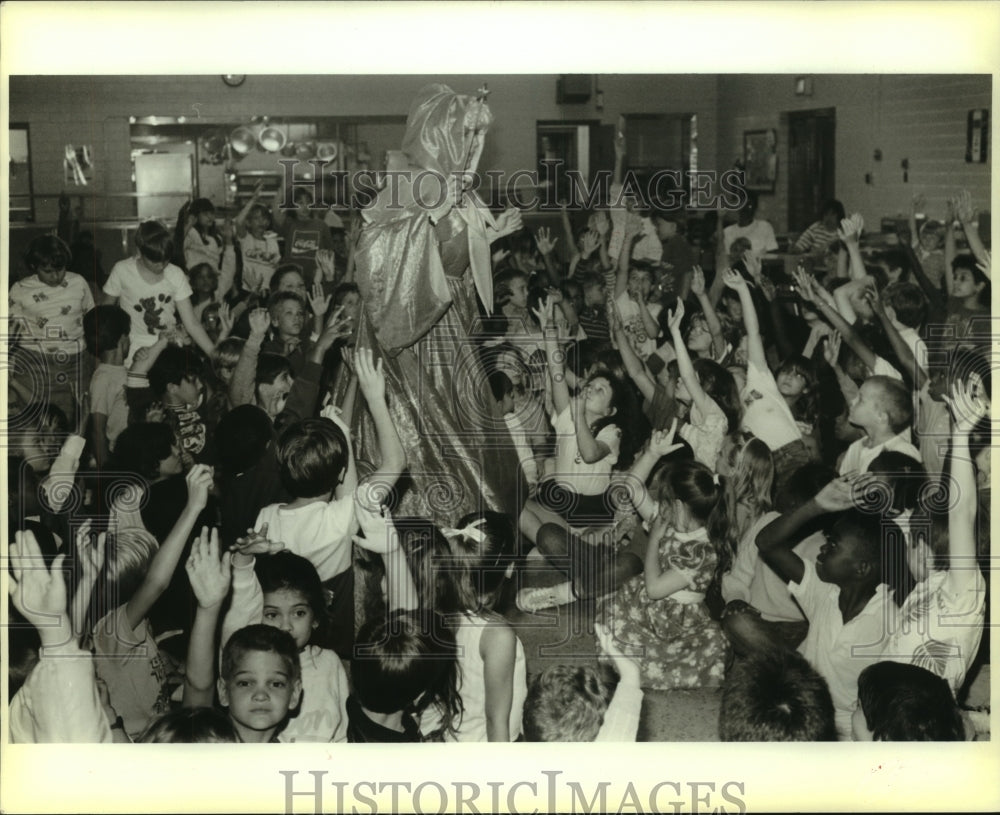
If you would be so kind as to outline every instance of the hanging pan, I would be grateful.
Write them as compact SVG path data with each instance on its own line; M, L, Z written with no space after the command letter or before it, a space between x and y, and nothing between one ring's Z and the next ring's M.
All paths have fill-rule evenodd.
M252 130L245 126L241 126L234 129L230 134L229 139L232 150L235 154L241 157L248 155L254 148L257 144L257 140Z

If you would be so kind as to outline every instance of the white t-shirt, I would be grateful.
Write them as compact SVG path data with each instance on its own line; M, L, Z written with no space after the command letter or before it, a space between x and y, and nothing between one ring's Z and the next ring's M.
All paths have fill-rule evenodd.
M576 430L572 412L574 406L570 405L551 420L557 436L556 466L552 476L557 482L580 495L598 495L604 492L610 484L612 467L617 462L620 448L621 430L614 424L605 425L595 436L596 441L604 443L609 449L609 453L599 461L591 463L584 462L577 443Z
M697 404L692 403L689 416L689 422L681 427L679 435L691 445L696 460L704 464L714 471L718 456L728 431L728 420L725 414L715 401L709 398L708 407L704 414Z
M643 360L656 350L657 345L656 336L649 336L642 320L639 304L625 291L618 296L615 301L622 323L623 329L637 355ZM655 323L662 309L660 303L647 303L645 306Z
M128 407L126 399L126 387L127 371L124 366L101 363L96 368L90 383L91 412L107 416L106 436L111 450L114 450L114 443L120 433L128 426Z
M299 711L278 735L278 740L284 743L305 742L347 742L347 726L346 701L349 694L348 677L341 661L335 652L315 646L307 646L300 654L302 690L302 699Z
M238 239L243 260L242 287L245 291L258 292L267 287L274 272L280 260L281 254L276 232L266 232L262 238L258 239L248 232Z
M9 315L12 320L22 320L28 336L40 341L38 349L45 354L67 353L74 356L82 351L83 315L94 306L94 299L90 288L83 277L67 271L60 286L50 286L44 283L34 274L12 284L9 290Z
M190 299L192 292L187 277L179 267L168 264L155 284L150 284L141 276L137 266L137 257L132 257L118 262L112 269L103 290L108 296L118 298L120 306L132 319L130 336L131 344L130 359L138 348L152 346L161 332L177 325L176 301Z
M884 451L894 451L902 453L922 462L920 451L910 442L911 432L908 428L881 444L873 446L867 446L868 438L864 437L853 442L845 453L839 467L839 474L844 475L852 471L860 473L866 472L871 462Z
M723 234L724 244L724 249L728 253L732 244L737 238L744 237L750 239L752 251L758 257L768 252L777 251L778 246L773 228L769 222L755 219L749 226L742 226L735 224L726 227Z
M850 740L852 715L858 696L857 685L858 677L864 668L881 660L881 651L887 624L893 626L898 610L892 599L892 591L884 584L880 584L864 609L845 625L838 603L840 588L834 584L822 582L816 574L814 565L806 564L801 583L788 583L789 592L795 597L809 621L809 630L798 650L827 682L834 705L837 731L839 740Z
M803 437L787 403L778 389L775 378L768 368L761 369L751 362L747 367L747 383L740 395L744 406L742 427L764 442L772 451L776 451L788 444Z
M321 581L326 581L346 571L351 565L352 538L357 532L359 527L355 513L353 496L349 495L329 502L315 502L291 509L284 504L272 504L261 510L253 527L259 531L264 523L268 524L267 539L283 542L288 550L309 560L317 570Z
M960 576L967 585L957 588L957 581L950 571L934 571L913 589L904 601L899 613L898 628L891 635L882 659L918 665L947 680L954 693L958 692L977 653L983 633L985 614L986 584L975 562L967 564L968 571Z

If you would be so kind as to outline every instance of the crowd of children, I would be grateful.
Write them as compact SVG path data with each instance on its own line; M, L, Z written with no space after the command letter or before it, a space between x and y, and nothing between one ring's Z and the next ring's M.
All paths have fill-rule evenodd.
M152 220L138 225L133 256L118 261L102 284L72 272L69 247L53 235L34 239L8 297L16 337L9 366L10 736L13 742L634 741L644 690L721 688L720 738L727 740L951 740L981 736L982 720L959 712L970 671L985 661L990 439L990 256L978 235L971 197L958 194L941 222L916 223L891 246L873 252L860 218L833 201L791 247L803 260L791 277L767 262L778 241L751 198L733 223L692 247L677 213L640 210L634 202L561 217L563 234L517 232L493 246L494 308L475 333L485 388L500 406L529 491L524 505L453 518L453 527L396 513L399 491L412 488L379 354L352 348L362 301L351 274L355 238L339 242L303 193L289 212L259 203L259 190L231 222L202 198L183 208L173 231ZM594 598L595 652L618 676L587 662L553 664L529 676L518 620L583 598ZM363 460L350 428L357 411L365 411L378 443ZM526 575L544 567L562 573L555 585L532 586Z

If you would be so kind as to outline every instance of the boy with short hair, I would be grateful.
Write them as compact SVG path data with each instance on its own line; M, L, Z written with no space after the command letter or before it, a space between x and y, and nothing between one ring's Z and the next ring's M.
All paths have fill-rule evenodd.
M626 243L623 248L616 280L614 307L618 313L618 317L634 351L643 361L655 351L661 330L657 320L662 308L660 303L648 301L654 285L654 271L650 265L642 262L630 262L628 257L630 235L626 227Z
M131 318L123 309L114 305L104 305L93 308L84 315L83 326L87 350L98 359L98 364L91 378L89 389L91 405L91 441L98 468L102 467L114 447L115 440L128 423L128 406L126 398L126 385L127 373L124 363L130 351Z
M723 693L719 717L719 733L722 741L836 741L833 702L826 682L798 652L782 651L762 654L736 663L727 678Z
M332 410L326 409L320 419L307 419L288 426L279 440L278 459L283 484L293 499L289 502L269 505L259 512L251 538L264 538L284 543L289 550L309 560L315 567L331 599L328 603L336 640L328 644L344 658L350 659L354 609L351 538L358 532L354 495L357 479L349 429ZM385 380L380 359L377 369L373 363L372 352L368 349L357 352L355 359L358 383L368 405L378 438L381 466L369 477L372 483L383 489L391 489L406 465L406 457L388 410L385 397Z
M273 353L283 356L289 360L294 375L298 375L304 366L312 346L312 341L302 339L302 333L308 316L305 302L294 292L288 291L278 291L269 299L268 308L272 330L272 339L262 344L260 353Z
M920 451L910 442L910 427L913 417L913 395L901 381L887 376L872 376L865 380L850 407L847 421L864 431L865 436L853 443L843 455L838 468L841 475L866 471L870 462L886 449L900 452L922 462Z
M886 633L894 628L898 609L888 582L900 579L907 572L902 534L878 514L864 514L854 508L852 493L866 485L870 477L840 477L823 488L812 500L773 521L757 535L756 544L767 564L784 580L809 621L809 630L798 650L827 681L834 704L838 739L845 740L850 738L852 712L857 696L857 677L866 666L879 660ZM817 518L832 511L841 513L825 531L826 539L813 565L805 562L792 549L802 528Z

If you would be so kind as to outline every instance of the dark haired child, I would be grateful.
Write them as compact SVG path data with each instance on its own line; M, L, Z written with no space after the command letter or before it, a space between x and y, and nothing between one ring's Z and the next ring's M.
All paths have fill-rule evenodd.
M129 315L118 306L105 305L93 308L85 314L83 324L87 349L99 361L91 378L89 387L91 411L91 444L98 468L102 467L113 449L117 436L127 427L129 410L126 398L126 386L127 372L124 362L129 355L131 321Z
M670 312L668 322L672 338L680 376L675 394L678 401L690 406L688 421L681 429L679 435L692 446L696 460L710 468L714 467L726 435L734 431L739 425L741 408L734 378L728 371L710 360L699 359L693 364L681 336L680 326L684 315L684 304L678 301L676 310Z
M827 683L801 655L793 651L778 651L759 655L737 662L725 681L719 713L719 737L724 742L836 741L834 708Z
M346 742L347 718L345 706L348 694L348 678L340 658L332 651L313 643L324 639L327 613L323 586L316 570L307 559L286 551L264 555L255 561L254 553L261 547L252 545L235 551L232 557L232 593L230 607L222 623L223 648L233 633L246 626L260 623L278 628L291 634L299 651L303 696L302 705L292 716L279 735L281 742Z
M347 701L348 741L356 743L402 743L441 740L447 725L461 716L458 669L453 631L443 626L435 626L429 616L397 608L385 618L369 621L359 630L351 667L354 691ZM433 707L441 713L442 730L421 737L419 724L423 711Z
M976 517L978 501L969 437L976 425L990 413L986 396L977 392L978 383L960 383L955 384L948 402L953 415L950 467L951 478L938 489L948 488L950 500L946 516L921 507L907 520L907 556L909 568L917 584L902 603L899 628L891 632L883 653L884 659L920 666L943 678L957 695L976 656L984 630L986 595L986 583L977 563Z
M24 259L29 274L10 286L8 300L12 328L19 338L15 346L15 365L10 374L24 384L33 399L46 399L58 405L68 417L76 415L77 408L73 391L82 391L93 367L81 347L84 338L83 317L94 305L94 298L85 278L67 270L71 257L69 248L56 236L44 235L32 239ZM42 388L48 397L38 397Z
M236 743L240 741L233 723L227 715L216 708L215 707L190 707L175 709L154 720L138 740L141 743L167 744L182 743Z
M612 693L597 670L590 665L574 666L564 664L554 665L537 674L529 687L524 709L524 735L527 742L630 742L636 739L643 696L640 686L640 670L636 661L622 652L604 626L597 624L594 629L600 648L614 664L620 677Z
M988 344L990 335L989 324L989 308L991 300L991 282L972 255L962 255L956 256L952 264L952 268L945 274L949 297L947 305L946 323L954 330L953 340L964 345L979 345Z
M782 364L775 375L768 366L756 311L745 279L737 273L727 270L722 273L725 285L739 294L747 336L747 380L741 394L744 412L741 426L768 445L774 456L775 479L782 487L792 471L815 457L815 446L806 443L804 429L796 414L806 419L809 409L803 409L815 390L817 379L811 363L803 357L791 357Z
M582 302L577 314L580 328L585 332L587 339L602 343L608 343L610 339L610 331L607 316L607 294L606 281L600 273L586 273L576 276L582 290Z
M299 649L292 634L275 626L260 624L250 625L231 633L222 648L218 675L215 670L218 641L216 636L219 615L229 593L232 576L232 554L220 551L217 530L204 528L194 542L186 565L186 572L197 601L197 610L191 631L185 670L183 704L185 708L212 706L216 692L236 731L238 741L250 743L278 742L277 735L287 723L290 713L300 705L302 689Z
M848 740L851 730L851 717L857 697L857 678L863 668L880 660L885 631L894 628L898 615L898 600L894 601L893 593L908 577L900 530L880 515L856 510L852 494L866 486L871 477L842 477L832 481L811 500L773 521L759 533L755 541L766 563L789 585L789 590L809 620L809 630L798 650L828 683L834 704L838 739ZM826 540L812 565L791 550L804 526L830 512L841 512L825 530Z
M626 242L622 247L615 285L613 307L617 312L616 316L637 355L644 360L656 350L661 329L657 319L662 309L660 302L650 302L655 282L655 274L651 265L638 261L630 262L630 240L639 233L630 234L626 226Z
M216 222L216 212L214 204L208 198L200 198L186 203L178 214L174 243L182 246L184 268L190 273L198 264L207 263L217 274L222 266L224 251L230 255L234 267L235 261L231 238L232 236L231 225L227 224L229 235L224 234Z
M871 376L861 386L857 396L850 406L848 422L864 431L865 437L852 443L841 459L838 468L841 475L866 471L869 463L884 450L898 451L921 462L920 452L910 441L910 431L913 415L913 395L899 380L885 376Z
M346 343L349 347L354 345L360 320L362 304L360 290L354 282L343 282L335 288L332 295L334 308L342 309L341 317L346 323L350 333Z
M155 344L161 333L175 328L179 320L194 343L208 355L212 352L214 345L196 317L191 303L192 289L183 271L169 262L173 251L173 242L167 229L156 221L145 221L139 226L135 239L137 254L115 264L103 289L102 304L118 304L131 316L130 353L133 357L139 349Z
M649 531L644 573L631 578L613 594L598 601L597 616L618 642L645 650L639 661L644 686L662 689L716 687L722 684L727 643L717 623L711 619L705 602L707 590L719 571L724 570L733 557L721 536L721 516L715 511L722 499L724 487L708 467L696 461L677 461L662 473L659 492L659 511Z
M812 253L824 258L838 242L838 227L846 215L843 205L840 201L831 199L824 203L819 220L810 225L802 234L791 247L790 252L794 254Z
M271 220L268 208L258 201L264 182L260 182L254 190L253 194L234 219L234 226L242 260L241 286L244 291L255 294L261 294L265 291L280 260L281 254L276 233L269 230Z
M262 508L254 525L254 537L283 542L291 551L308 559L316 569L324 585L333 598L328 605L334 628L330 641L340 655L350 658L350 643L353 637L353 574L351 564L351 541L358 528L353 497L357 479L349 430L332 410L324 410L324 418L303 420L288 427L279 438L278 457L281 479L292 500ZM378 439L381 465L370 478L380 486L392 488L405 466L406 458L386 405L385 382L381 360L376 368L370 350L363 350L356 355L355 364L359 385L372 417Z
M276 229L283 239L283 261L296 263L300 266L307 286L311 286L316 275L317 253L322 250L333 251L334 244L330 229L323 219L329 208L325 206L314 206L314 198L308 189L297 185L275 196L272 208L272 218Z
M880 662L864 668L858 679L858 705L852 716L852 736L855 741L964 741L966 736L961 714L947 682L930 671L916 665L891 662Z

